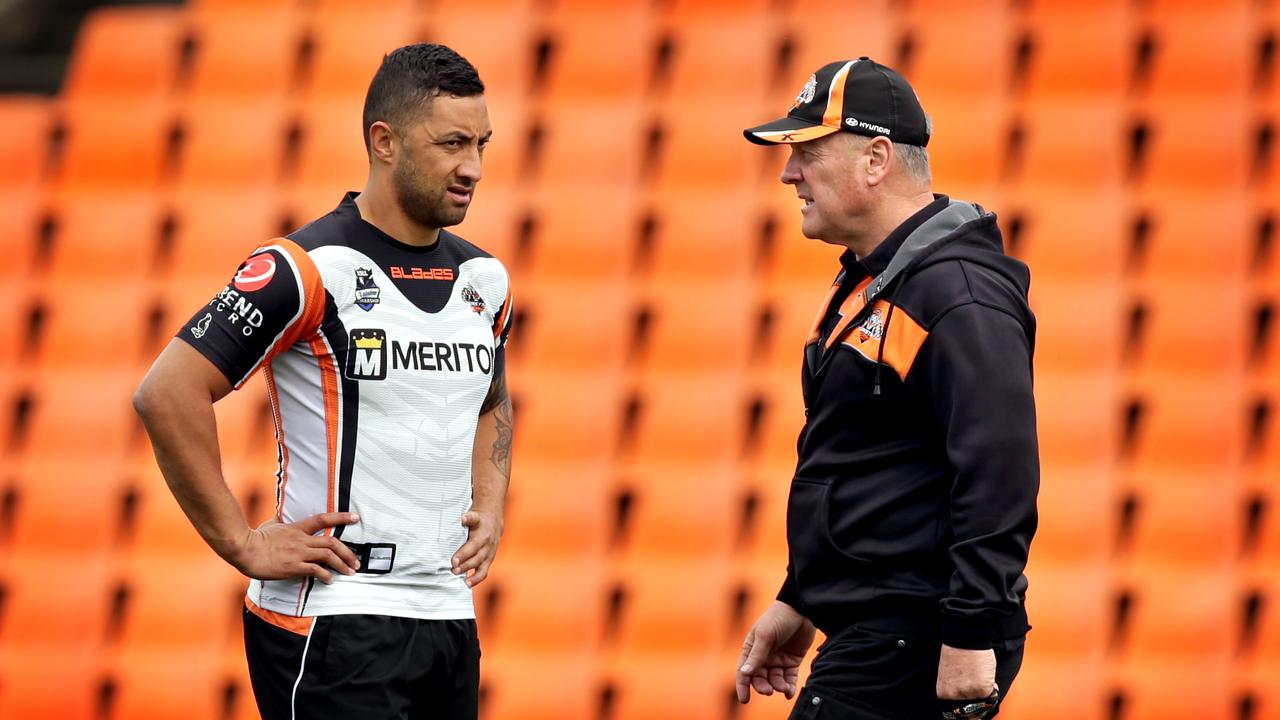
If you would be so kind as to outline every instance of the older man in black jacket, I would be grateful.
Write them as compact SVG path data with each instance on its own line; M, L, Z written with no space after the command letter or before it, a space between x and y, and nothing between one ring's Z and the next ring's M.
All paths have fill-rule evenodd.
M746 637L738 671L738 700L748 702L750 692L795 694L800 664L818 628L828 635L790 718L985 718L995 716L1021 664L1027 621L1023 572L1036 523L1038 460L1032 380L1035 321L1027 302L1029 274L1025 265L1005 255L995 217L978 206L932 193L927 153L930 125L913 89L898 73L865 57L826 65L809 78L787 117L744 132L753 143L787 143L792 151L781 177L801 198L804 236L846 247L839 272L804 348L803 384L807 421L799 439L799 458L788 507L789 568L777 599Z

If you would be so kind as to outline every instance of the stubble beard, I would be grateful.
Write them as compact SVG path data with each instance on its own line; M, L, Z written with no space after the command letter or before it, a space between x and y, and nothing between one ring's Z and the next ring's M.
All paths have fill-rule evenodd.
M406 156L402 156L401 161L396 167L393 173L393 183L398 201L404 213L417 224L431 228L441 228L453 226L462 222L466 215L467 207L449 207L444 188L434 192L422 186L416 163Z

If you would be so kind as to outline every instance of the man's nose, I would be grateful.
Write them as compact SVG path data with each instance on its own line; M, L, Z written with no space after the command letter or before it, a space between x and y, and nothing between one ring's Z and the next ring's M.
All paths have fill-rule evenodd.
M469 180L473 183L479 182L482 177L482 155L479 148L472 148L458 168L457 173L457 177Z
M783 184L794 185L799 183L804 178L799 168L799 163L797 162L796 155L793 151L784 165L779 179Z

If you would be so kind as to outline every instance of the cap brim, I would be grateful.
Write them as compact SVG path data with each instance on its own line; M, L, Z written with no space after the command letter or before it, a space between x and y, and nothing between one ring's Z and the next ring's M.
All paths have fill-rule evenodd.
M750 142L761 145L786 144L798 143L816 139L838 132L840 128L835 128L809 122L790 117L785 117L775 121L744 130L744 136Z

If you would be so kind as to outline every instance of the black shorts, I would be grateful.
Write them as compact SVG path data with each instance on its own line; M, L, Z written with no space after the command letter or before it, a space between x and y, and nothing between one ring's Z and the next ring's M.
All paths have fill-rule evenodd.
M250 677L258 707L264 720L302 720L306 719L381 720L473 720L477 717L480 651L475 620L421 620L375 615L337 615L316 617L305 635L273 625L246 609L244 613L245 645Z
M941 720L941 707L935 696L941 643L937 634L876 629L863 625L849 627L829 638L819 649L806 683L788 720ZM1024 637L998 643L995 649L997 664L996 680L1002 698L1007 695L1021 666L1024 647Z

